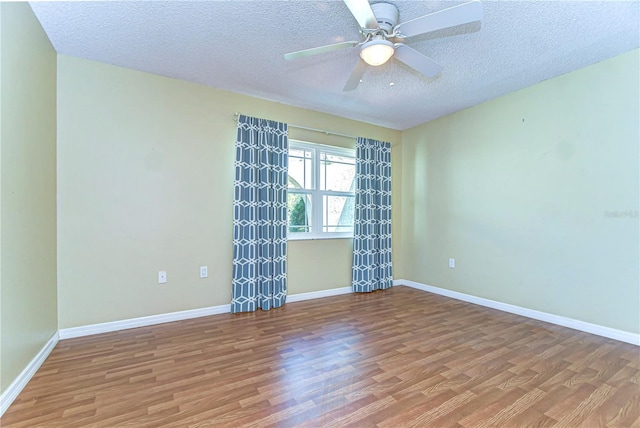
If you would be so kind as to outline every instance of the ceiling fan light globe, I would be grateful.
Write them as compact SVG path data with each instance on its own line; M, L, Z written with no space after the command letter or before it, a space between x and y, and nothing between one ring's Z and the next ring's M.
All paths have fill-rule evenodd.
M368 64L374 66L382 65L388 61L394 53L394 46L390 41L384 40L372 40L372 41L365 43L362 47L360 54L361 58Z

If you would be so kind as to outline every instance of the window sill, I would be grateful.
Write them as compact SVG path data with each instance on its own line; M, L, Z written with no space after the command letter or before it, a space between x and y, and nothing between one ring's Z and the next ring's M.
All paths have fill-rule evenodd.
M318 240L341 239L353 239L353 236L347 236L349 235L343 236L338 235L336 236L293 236L289 235L287 238L288 241L295 241Z

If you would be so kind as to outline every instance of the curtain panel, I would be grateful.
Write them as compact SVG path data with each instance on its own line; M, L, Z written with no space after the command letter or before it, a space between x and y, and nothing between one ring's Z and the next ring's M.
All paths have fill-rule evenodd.
M356 148L356 181L355 204L354 243L352 278L352 284L354 292L369 292L377 290L390 288L393 284L392 270L391 193L391 147L390 143L364 138L358 138Z
M285 303L287 286L286 265L287 241L287 176L288 154L288 126L284 123L239 115L237 130L234 193L234 217L232 297L231 313L255 311L259 308L263 310L280 307Z

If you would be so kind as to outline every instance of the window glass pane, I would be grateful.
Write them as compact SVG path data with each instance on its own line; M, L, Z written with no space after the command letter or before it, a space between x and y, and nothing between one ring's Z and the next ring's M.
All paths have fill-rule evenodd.
M312 189L312 151L308 150L298 149L291 148L289 152L288 179L288 187L291 189Z
M343 196L323 195L323 232L353 232L355 196Z
M288 218L289 232L311 232L311 208L312 210L311 197L309 194L301 193L296 193L288 192Z
M321 190L352 192L354 191L355 177L355 158L346 156L340 156L322 152L320 156L320 185Z
M355 188L355 152L350 150L332 149L309 143L302 143L298 145L295 141L289 148L288 183L288 229L290 233L300 234L298 238L304 238L304 234L313 237L334 233L352 234L353 230L355 197L353 195ZM315 218L319 224L315 224Z

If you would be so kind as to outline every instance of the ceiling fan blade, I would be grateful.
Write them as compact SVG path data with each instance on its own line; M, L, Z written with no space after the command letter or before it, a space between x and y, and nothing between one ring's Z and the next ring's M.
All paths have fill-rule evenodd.
M351 12L357 21L361 28L366 29L370 29L374 30L379 28L376 18L368 1L369 0L344 0L344 2Z
M397 59L413 69L430 78L435 77L444 67L441 65L412 48L403 44L397 44L394 56Z
M351 91L356 89L359 84L361 79L365 72L367 68L367 64L363 59L359 59L354 68L343 89L343 91Z
M477 21L483 19L483 8L482 4L479 0L475 0L470 2L449 8L404 22L395 27L395 31L402 37L409 37L429 32Z
M342 42L334 44L322 46L294 52L288 53L284 55L285 60L291 60L324 53L334 51L341 49L356 46L361 42L355 41L349 41L347 42Z

